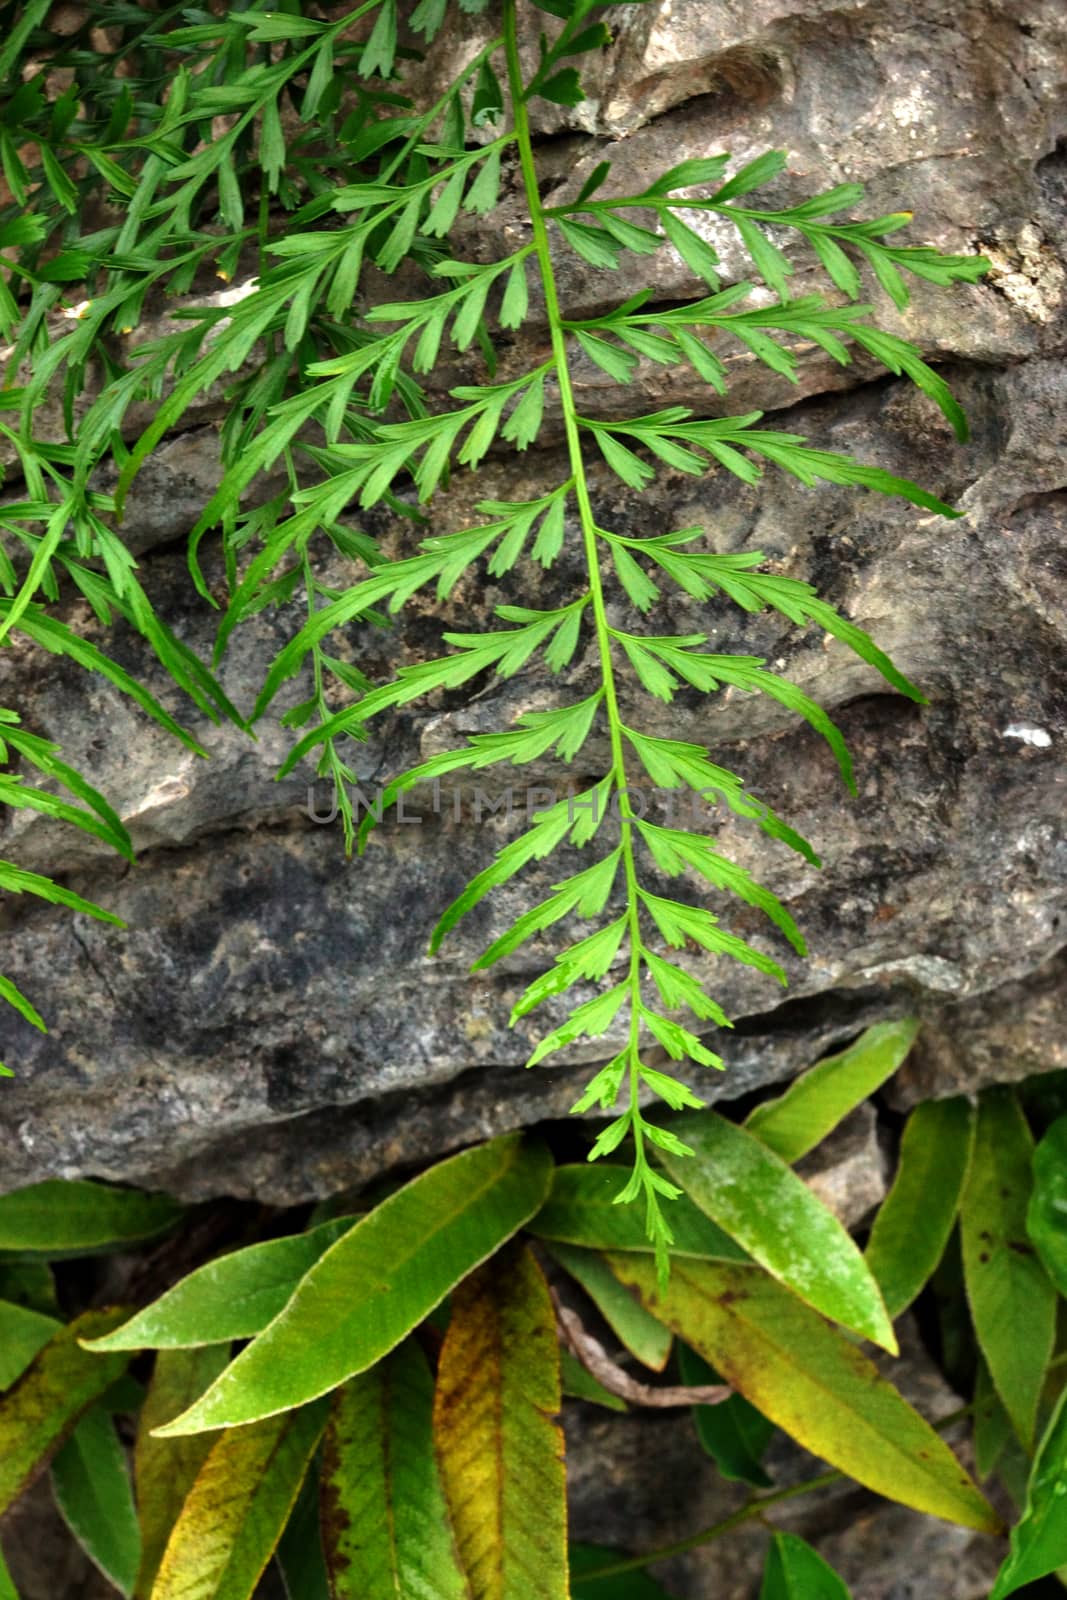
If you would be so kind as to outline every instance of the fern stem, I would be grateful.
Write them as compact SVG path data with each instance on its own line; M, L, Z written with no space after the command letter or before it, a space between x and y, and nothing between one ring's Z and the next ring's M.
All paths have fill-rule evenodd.
M544 209L541 204L517 40L516 0L505 0L503 25L508 78L521 171L545 302L576 502L579 512L609 729L613 781L618 800L621 843L627 894L627 913L630 943L630 1028L628 1056L631 1127L637 1168L645 1162L640 1114L638 1109L641 942L638 885L634 855L633 814L628 795L621 717L618 705L609 626L604 599L596 521L589 492L576 405L568 362L567 339L558 295Z

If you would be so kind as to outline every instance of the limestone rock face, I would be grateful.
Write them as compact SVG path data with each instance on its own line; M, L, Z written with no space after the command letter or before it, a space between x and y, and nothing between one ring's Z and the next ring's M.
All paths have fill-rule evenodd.
M915 239L992 256L994 271L982 286L945 291L920 284L908 312L879 311L944 368L971 416L973 440L957 445L933 405L906 384L805 351L797 387L739 356L726 403L677 370L643 365L630 395L593 369L578 375L582 407L606 415L680 402L709 415L760 408L778 425L918 480L965 513L953 523L829 484L810 491L769 473L758 487L666 472L640 497L594 471L598 516L623 532L704 524L715 550L763 550L772 570L805 580L875 635L930 698L924 709L895 696L838 645L772 620L664 596L658 632L707 631L720 648L768 657L836 716L856 754L860 796L849 800L819 739L774 707L733 695L626 704L635 723L702 742L811 839L826 864L820 874L718 813L707 822L725 849L783 896L806 931L812 959L788 959L789 995L747 968L704 967L737 1029L717 1044L729 1069L700 1085L709 1098L739 1095L787 1077L873 1020L918 1010L929 1022L921 1051L897 1090L902 1102L1060 1064L1067 855L1062 828L1067 767L1067 148L1067 23L1057 0L899 0L874 7L851 0L678 0L619 12L614 48L592 70L589 101L570 112L544 107L543 172L553 198L565 199L603 158L621 190L688 156L785 148L791 159L771 198L781 203L843 180L867 183L870 212L912 208ZM34 814L4 819L0 852L30 868L48 868L128 921L125 933L37 905L4 907L0 966L48 1012L47 1037L0 1013L0 1053L19 1073L3 1090L0 1186L81 1173L169 1185L193 1197L227 1192L296 1202L510 1127L565 1114L604 1044L589 1045L529 1074L520 1065L550 1014L508 1030L509 1008L552 949L534 943L487 976L469 977L470 959L561 874L558 861L537 867L480 907L433 961L424 952L434 919L522 818L506 819L500 776L454 801L423 796L379 830L362 861L345 861L340 830L308 815L308 773L273 781L290 736L272 715L251 738L187 715L135 635L102 628L71 601L68 617L157 689L211 753L205 762L166 737L104 683L18 645L0 652L0 696L109 794L140 846L132 869ZM130 515L147 590L181 638L207 658L217 619L191 589L182 538L212 488L218 402L162 448L141 478ZM538 670L382 720L354 759L367 790L412 759L594 686L594 661L580 656L559 681ZM572 594L579 560L566 552L548 578L526 565L502 580L468 575L445 607L419 595L393 628L355 627L340 646L376 679L437 651L443 629L483 627L497 604ZM477 485L461 476L433 512L437 532L460 525L480 498L516 499L562 475L552 427L536 454L492 461ZM299 602L239 628L221 672L232 700L248 710L271 659L295 628ZM646 284L647 260L634 257L615 275L571 263L561 274L568 308L596 312ZM486 224L468 225L462 249L486 257L524 227L514 191ZM476 46L481 19L463 19L432 64L442 79ZM681 300L698 287L664 251L655 263L657 297ZM505 376L544 344L537 313L500 359ZM599 777L604 751L590 743L579 772L531 771L533 786ZM373 528L392 551L411 547L411 525L376 517ZM758 921L729 912L731 928L782 956ZM795 251L797 293L816 282L813 261ZM718 235L730 279L746 269ZM446 386L468 369L448 359L437 381ZM630 616L621 591L609 590L614 616Z

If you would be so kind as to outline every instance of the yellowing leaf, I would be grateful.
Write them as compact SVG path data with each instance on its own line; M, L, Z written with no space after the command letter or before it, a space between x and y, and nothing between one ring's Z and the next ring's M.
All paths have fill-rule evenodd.
M22 1373L37 1354L52 1337L61 1325L57 1319L27 1307L4 1300L0 1302L0 1389L7 1389Z
M710 1362L719 1374L764 1414L806 1448L875 1492L924 1512L985 1532L999 1532L1000 1520L943 1441L855 1345L755 1265L674 1261L666 1289L659 1288L654 1265L641 1257L618 1254L608 1258L620 1279L638 1289L644 1303Z
M746 1120L745 1126L788 1163L794 1163L813 1148L851 1111L871 1095L896 1071L907 1055L919 1029L919 1021L912 1019L875 1024L845 1050L821 1061L797 1078L781 1096L758 1106Z
M46 1464L86 1410L124 1370L128 1359L125 1355L92 1355L81 1348L79 1337L104 1332L126 1313L122 1310L88 1312L55 1334L12 1388L0 1400L0 1513L7 1508Z
M510 1135L446 1160L405 1185L343 1235L304 1276L283 1311L232 1363L200 1401L160 1432L166 1434L189 1433L256 1420L320 1396L372 1365L396 1345L471 1271L530 1219L543 1202L551 1174L551 1158L541 1145Z
M240 1428L226 1430L214 1443L190 1490L164 1552L150 1600L250 1600L277 1543L297 1497L310 1460L326 1423L326 1405L322 1401Z
M1026 1222L1032 1183L1033 1138L1012 1090L994 1087L980 1097L973 1157L962 1203L961 1220L964 1278L976 1335L996 1389L1023 1444L1029 1448L1033 1442L1042 1382L1054 1343L1057 1296L1027 1235Z
M896 1353L896 1340L877 1285L853 1240L834 1216L784 1162L751 1133L711 1111L676 1117L671 1127L694 1152L690 1157L663 1150L660 1155L670 1175L697 1205L776 1278L825 1315Z
M470 1589L459 1562L434 1453L432 1429L433 1381L424 1355L410 1339L367 1372L350 1380L337 1392L327 1430L322 1473L322 1524L332 1600L470 1600Z
M974 1116L969 1100L960 1097L922 1103L911 1112L901 1143L897 1172L891 1189L875 1219L866 1251L867 1264L878 1282L889 1314L895 1318L910 1305L938 1266L955 1222L970 1160L974 1134Z
M229 1350L221 1345L192 1349L164 1350L157 1356L146 1398L139 1414L134 1460L134 1478L137 1504L142 1533L142 1553L135 1591L138 1600L148 1600L163 1553L186 1496L215 1440L208 1434L167 1439L155 1437L152 1430L170 1421L198 1398L220 1373L229 1358Z
M567 1600L566 1512L562 1433L555 1419L561 1405L556 1322L546 1285L532 1257L523 1248L513 1247L463 1283L453 1298L452 1315L439 1366L434 1423L444 1485L461 1556L475 1600Z

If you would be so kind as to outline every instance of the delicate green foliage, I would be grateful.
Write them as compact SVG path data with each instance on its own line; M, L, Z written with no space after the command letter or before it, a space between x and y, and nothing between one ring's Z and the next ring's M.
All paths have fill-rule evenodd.
M971 1159L975 1120L972 1106L964 1097L921 1103L911 1113L902 1138L897 1171L892 1186L875 1219L866 1251L867 1263L879 1285L889 1314L895 1318L910 1305L937 1268L955 1223Z
M549 810L506 846L439 920L432 947L490 890L567 841L592 859L492 940L476 967L511 959L526 941L575 916L588 921L514 1006L515 1026L545 1001L569 1009L529 1045L529 1065L607 1034L614 1052L575 1108L622 1109L594 1146L596 1156L632 1144L633 1180L663 1270L672 1233L660 1201L677 1195L648 1152L680 1153L677 1136L644 1112L649 1095L674 1110L701 1104L697 1092L642 1056L646 1043L705 1069L722 1066L699 1025L729 1026L721 1004L663 946L739 961L782 983L787 972L773 954L725 929L716 906L665 896L646 868L755 905L800 955L804 940L782 901L692 829L640 815L629 793L639 779L721 804L817 865L813 848L699 745L653 735L655 707L622 725L619 688L624 675L652 699L736 691L767 697L825 738L848 787L856 788L849 751L829 712L759 657L706 649L711 631L673 637L608 623L604 583L611 572L637 612L654 611L664 576L692 596L823 628L916 702L923 696L862 630L793 578L757 571L757 552L711 553L702 528L634 538L596 521L590 466L600 456L626 489L641 490L662 470L724 473L751 487L770 465L808 487L866 488L941 516L956 512L910 480L760 424L760 412L710 417L678 405L633 418L580 415L574 395L575 362L628 385L639 364L688 365L718 396L727 395L731 349L793 384L812 349L842 365L856 359L914 382L965 437L965 420L943 378L860 302L862 268L900 306L907 302L906 274L940 285L978 282L986 261L895 243L907 212L862 220L856 183L798 200L780 150L738 164L721 151L680 162L635 194L612 193L610 162L598 162L567 206L543 205L528 115L531 100L580 105L582 59L612 39L592 0L541 0L553 19L524 77L514 0L504 0L503 35L481 48L431 105L415 106L404 93L404 21L427 42L446 24L447 0L420 0L406 20L394 0L368 0L326 20L304 8L108 14L115 49L96 51L88 18L61 36L35 6L19 18L0 59L11 102L0 122L0 151L13 204L0 212L5 269L0 318L12 347L2 438L16 458L24 496L1 510L0 629L100 673L189 748L201 747L138 680L51 614L62 584L73 584L104 624L121 615L203 716L247 726L212 674L156 615L121 527L139 472L163 437L225 395L218 484L190 532L190 572L203 598L220 605L220 586L200 566L205 538L220 536L224 588L215 664L240 626L269 606L294 620L256 700L262 718L289 677L306 672L310 687L280 720L293 737L279 777L307 758L334 787L347 850L364 841L382 812L358 815L353 747L373 717L535 666L559 675L588 659L601 679L593 692L560 708L523 712L508 731L478 734L390 781L384 803L445 775L609 750L581 799L596 815ZM443 601L477 563L488 578L560 559L570 532L586 564L580 594L551 610L503 604L500 629L444 634L447 655L402 665L392 683L371 683L340 637L356 621L379 622L431 584ZM562 421L568 461L561 480L525 503L482 501L476 525L433 534L389 561L358 517L378 506L415 519L459 469L478 470L490 451L527 451L542 435L547 410ZM129 856L130 838L107 802L47 743L0 717L1 752L46 776L0 772L0 802L65 821ZM569 317L559 298L561 253L597 272L671 249L703 287L693 302L657 310L645 290L593 318ZM496 209L507 185L522 193L532 233L497 259L463 259L459 224ZM548 350L498 377L495 328L512 334L528 317L532 298L546 309ZM0 884L106 920L111 915L41 876L0 863ZM736 231L753 278L723 286L718 255L701 231L709 218ZM819 264L835 294L790 295L797 241ZM180 312L152 339L128 339L159 294L184 297ZM37 435L44 401L61 394L67 438L61 445ZM84 233L75 221L102 180L112 202L102 227ZM1 978L0 993L31 1027L44 1026L32 999ZM423 380L454 353L469 369L446 391ZM367 269L403 276L396 298L365 290ZM322 558L353 575L327 585ZM231 289L204 294L211 272ZM107 381L87 385L98 359ZM70 74L56 89L48 64Z
M890 1320L929 1279L960 1206L986 1413L981 1462L1011 1461L1007 1416L1029 1441L1050 1345L1054 1296L1023 1234L1031 1143L1014 1101L984 1099L971 1175L972 1116L962 1101L918 1109L908 1122L895 1187L876 1220L866 1260L789 1166L888 1078L911 1044L913 1024L884 1024L755 1111L746 1130L701 1109L700 1077L724 1066L708 1034L731 1023L711 989L728 959L780 984L806 945L770 863L749 872L718 847L718 807L818 867L813 846L700 744L660 734L660 701L726 693L767 697L774 725L799 716L824 740L851 790L852 760L828 708L729 640L731 607L825 633L916 704L924 695L860 627L756 551L721 552L714 528L623 533L594 493L599 462L632 494L666 469L750 490L773 467L844 516L861 487L940 517L957 514L927 488L724 405L738 357L795 386L813 358L906 378L966 437L959 403L914 345L877 327L877 299L907 305L909 277L940 286L978 282L986 261L897 243L908 213L862 219L858 184L800 200L783 153L690 158L626 196L601 160L565 207L542 204L528 106L580 106L582 59L612 39L592 0L538 0L546 30L520 60L516 7L430 106L406 96L405 64L449 23L449 0L365 0L355 7L83 8L61 28L37 0L13 11L0 55L0 162L11 201L0 207L0 330L7 346L0 434L14 489L0 508L0 644L64 657L201 756L184 711L69 625L56 608L83 601L102 629L119 620L201 719L252 728L214 676L236 633L269 609L284 640L256 696L252 721L300 674L280 777L306 760L333 785L349 853L398 798L451 775L572 764L583 788L533 814L442 912L431 951L490 893L559 850L573 852L543 900L491 925L474 969L501 973L530 1065L602 1051L575 1112L604 1114L588 1163L552 1170L546 1150L511 1136L452 1156L371 1207L282 1237L250 1227L161 1293L154 1256L132 1279L150 1305L59 1321L49 1259L129 1250L183 1222L167 1197L52 1179L0 1199L1 1509L50 1461L63 1515L115 1588L139 1600L250 1600L273 1555L291 1598L507 1600L567 1594L558 1343L550 1294L516 1231L539 1235L638 1360L659 1372L680 1333L682 1381L722 1374L738 1394L695 1420L725 1475L765 1485L760 1456L773 1424L879 1493L988 1531L996 1520L951 1453L825 1315L894 1349ZM210 668L159 617L123 523L135 524L139 472L168 433L220 413L218 478L189 537L190 581L220 617ZM353 750L378 718L528 672L559 678L559 697L395 775L362 817ZM13 711L0 711L0 803L79 830L89 846L133 858L130 834L107 797ZM378 681L353 653L354 629L383 626L416 596L441 603L554 566L577 582L551 609L504 603L479 633L455 619L437 653ZM532 450L548 422L565 439L566 463L525 502L482 499L461 526L426 527L439 491L495 454ZM561 260L596 274L643 262L650 283L666 249L700 286L692 302L657 310L649 289L589 318L560 305ZM685 367L708 385L707 402L634 416L580 412L575 378L625 386L650 367ZM999 1598L1060 1553L1058 1420L1053 1420ZM806 1545L774 1536L763 1599L844 1588ZM1028 1226L1058 1283L1057 1129L1039 1149ZM118 917L42 874L0 862L0 887L121 927ZM496 259L465 260L468 222L519 200L530 222ZM685 636L655 627L668 586L710 612ZM752 279L727 284L706 224L734 230ZM617 1555L574 1548L574 1596L595 1593ZM111 1412L140 1407L134 1463L137 1518ZM664 1591L624 1559L611 1594L649 1600ZM567 1355L566 1386L605 1406L624 1405ZM416 529L389 560L370 529L388 512ZM0 975L0 998L42 1030L37 1001ZM798 250L832 292L792 296ZM690 804L689 823L644 805L648 787ZM998 1316L1002 1295L1030 1294L1027 1329ZM547 336L533 363L516 337L532 311ZM145 307L173 311L145 338ZM759 913L731 932L730 902ZM129 1351L157 1353L125 1377Z
M605 1162L593 1167L583 1165L556 1167L548 1197L530 1224L530 1230L538 1237L597 1250L648 1252L652 1246L634 1209L616 1204L627 1175L625 1168ZM706 1259L746 1260L746 1254L729 1236L682 1194L672 1206L673 1254Z

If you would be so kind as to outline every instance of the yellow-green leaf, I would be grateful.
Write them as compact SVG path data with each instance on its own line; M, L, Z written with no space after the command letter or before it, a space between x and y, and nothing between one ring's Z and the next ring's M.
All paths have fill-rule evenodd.
M957 1215L973 1148L974 1116L970 1102L962 1096L950 1099L924 1102L914 1109L904 1130L895 1180L874 1221L866 1252L867 1263L878 1282L889 1314L895 1318L910 1305L934 1272L944 1252Z
M542 1238L588 1248L652 1252L643 1214L636 1206L614 1203L631 1178L628 1168L600 1161L556 1167L547 1200L530 1224L530 1232ZM709 1259L746 1260L745 1252L683 1194L670 1204L669 1219L674 1241L671 1247L672 1255Z
M151 1592L151 1600L250 1600L283 1530L326 1422L327 1404L321 1401L240 1428L228 1429L213 1444L189 1492L167 1544Z
M214 1441L210 1434L194 1435L167 1439L154 1436L153 1430L172 1420L200 1396L224 1368L229 1357L228 1349L218 1345L192 1349L162 1350L156 1359L146 1398L139 1415L134 1458L134 1481L142 1535L142 1556L135 1589L137 1600L148 1600L164 1550L185 1499Z
M823 1060L797 1078L782 1095L755 1108L744 1124L787 1163L794 1163L824 1139L841 1120L879 1088L897 1070L909 1052L919 1028L918 1019L910 1018L899 1021L875 1024L845 1050Z
M326 1559L332 1600L470 1600L470 1589L460 1564L435 1457L432 1428L433 1380L423 1353L410 1339L368 1371L350 1380L336 1394L327 1431L322 1471L322 1524Z
M1057 1296L1027 1235L1026 1220L1032 1185L1033 1138L1013 1091L1000 1087L985 1091L980 1098L973 1156L962 1202L961 1225L965 1285L977 1339L997 1391L1024 1446L1032 1447L1043 1378L1054 1344Z
M80 1337L104 1332L127 1313L123 1310L90 1311L58 1331L0 1402L0 1512L4 1511L46 1465L88 1407L116 1380L129 1360L125 1354L93 1355L81 1348Z
M639 1290L644 1303L690 1344L745 1398L807 1449L875 1492L924 1512L986 1532L999 1532L999 1518L943 1441L849 1338L840 1333L758 1267L735 1264L675 1261L666 1288L659 1286L654 1264L637 1256L618 1254L608 1258L619 1278Z
M7 1389L13 1384L61 1325L56 1318L8 1301L0 1301L0 1389Z
M104 1252L157 1236L178 1221L182 1208L167 1195L113 1187L93 1181L49 1179L0 1196L0 1252L42 1253L53 1259Z
M434 1422L443 1480L462 1561L477 1600L567 1600L566 1508L562 1433L555 1419L561 1404L556 1322L546 1284L528 1251L514 1246L461 1285L453 1299L452 1316L440 1358Z
M620 1283L600 1255L595 1252L556 1242L550 1253L583 1288L626 1349L645 1365L655 1371L663 1371L669 1359L673 1340L669 1329L650 1315Z
M186 1433L250 1422L323 1395L385 1356L469 1273L533 1216L544 1200L551 1174L551 1159L542 1145L511 1134L442 1162L398 1190L334 1243L304 1277L282 1312L233 1362L200 1401L160 1432Z
M896 1353L896 1340L877 1285L855 1243L837 1219L781 1158L765 1146L757 1136L709 1110L673 1119L672 1128L693 1151L692 1156L660 1151L666 1170L698 1206L744 1248L752 1258L821 1313Z

